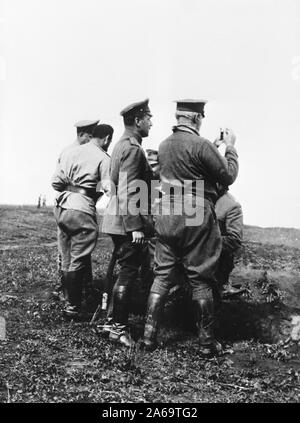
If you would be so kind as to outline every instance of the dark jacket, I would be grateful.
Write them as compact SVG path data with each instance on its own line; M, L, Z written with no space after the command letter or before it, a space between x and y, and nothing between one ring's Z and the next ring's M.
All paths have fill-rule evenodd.
M198 135L197 131L187 126L181 125L173 129L173 134L160 144L158 155L158 159L160 168L160 175L163 182L167 181L178 180L182 184L187 180L191 181L204 180L204 197L209 200L215 203L218 197L216 183L228 186L234 182L238 173L238 156L234 147L226 147L225 159L218 150L212 143Z
M149 212L148 203L145 208L141 203L140 212L136 215L131 213L130 208L131 202L135 203L134 198L138 181L144 181L148 189L146 195L151 193L151 183L152 171L141 145L142 139L138 137L129 130L125 130L124 134L115 146L111 155L110 178L112 184L111 189L112 195L109 203L104 215L102 227L102 232L109 234L124 235L131 232L141 230L145 230L145 223ZM127 176L126 180L123 175ZM114 194L114 187L116 191Z

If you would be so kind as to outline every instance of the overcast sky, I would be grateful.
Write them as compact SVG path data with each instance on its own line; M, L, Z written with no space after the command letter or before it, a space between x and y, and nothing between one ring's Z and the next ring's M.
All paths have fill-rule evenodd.
M143 141L144 148L155 148L169 134L174 123L175 98L204 98L209 100L201 134L212 141L217 136L220 126L231 126L237 135L237 148L240 159L240 175L230 191L242 203L246 223L263 226L300 226L300 4L299 0L59 0L0 0L0 89L1 137L0 154L0 203L36 204L39 193L46 194L49 203L53 202L54 194L50 182L59 152L76 138L74 124L77 120L100 118L101 122L112 124L115 129L115 142L123 132L120 110L130 103L149 97L153 116L153 127L148 138Z

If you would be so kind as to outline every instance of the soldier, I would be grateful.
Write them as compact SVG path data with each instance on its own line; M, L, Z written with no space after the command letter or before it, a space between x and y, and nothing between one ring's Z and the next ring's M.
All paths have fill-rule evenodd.
M128 347L133 346L133 341L128 331L128 291L133 281L137 280L145 252L144 240L147 235L147 224L149 209L145 210L140 209L137 213L133 213L131 205L135 202L135 196L139 182L144 182L146 190L150 189L152 173L141 145L143 138L148 137L149 131L152 125L151 120L152 116L148 104L148 100L132 104L121 111L125 127L125 132L114 148L111 158L110 176L112 184L116 189L116 194L112 195L104 216L102 230L103 232L111 235L120 268L118 278L114 286L107 316L107 321L103 328L109 335L109 339L120 343Z
M147 239L145 249L145 256L144 256L140 271L140 277L142 284L142 290L146 292L146 298L148 298L150 288L153 282L153 274L154 256L155 244L156 240L154 236L151 238ZM118 257L118 249L116 245L115 246L111 256L107 270L105 278L105 284L104 295L106 299L110 299L111 297L113 286L113 276L114 270ZM157 158L158 150L148 149L146 151L146 157L152 171L152 180L158 180L159 178L158 162ZM101 309L106 310L106 306L107 302L105 300L104 305Z
M228 298L239 294L243 292L243 290L235 288L229 284L229 278L230 274L234 268L234 262L235 256L241 247L243 236L243 215L241 206L233 196L227 191L229 190L227 186L217 185L219 197L216 203L215 209L222 237L222 250L218 267L217 276L217 289L221 298Z
M63 285L66 301L64 312L65 317L69 319L78 319L80 314L82 291L82 284L85 273L91 262L91 254L97 244L98 228L95 205L99 196L95 189L101 180L103 191L109 193L110 189L109 172L110 158L106 152L112 140L113 128L108 125L99 125L94 128L91 142L67 150L61 157L52 180L52 187L61 193L56 198L56 206L54 212L58 227L58 238L59 250L62 260Z
M88 143L91 139L93 131L99 122L99 120L83 120L78 122L74 125L76 129L77 137L75 141L71 144L66 147L61 153L58 160L58 165L64 156L66 154L72 149L84 144ZM62 299L61 295L63 292L62 281L63 275L61 269L61 257L58 253L58 271L60 280L57 285L56 285L52 294L56 298ZM92 281L92 267L91 262L86 264L86 272L84 277L86 289L91 285Z
M183 100L177 102L176 118L178 123L173 129L173 134L160 144L158 156L161 179L163 183L163 194L160 211L155 218L155 227L157 235L157 240L155 253L155 278L149 296L143 343L146 350L153 350L157 345L157 334L162 307L169 290L174 283L178 261L182 263L188 281L192 289L199 339L199 351L205 358L217 353L220 347L214 336L214 309L212 288L215 282L215 276L221 252L221 237L214 209L214 205L217 199L216 182L227 185L232 184L237 177L238 169L237 153L234 147L235 137L232 131L225 129L224 141L227 147L224 159L214 145L199 135L199 131L204 117L204 107L207 102L200 100ZM184 212L180 214L174 211L178 204L193 202L198 198L202 199L202 203L198 208L203 211L202 222L192 226ZM197 182L201 180L204 182L204 191ZM182 187L186 188L182 197Z

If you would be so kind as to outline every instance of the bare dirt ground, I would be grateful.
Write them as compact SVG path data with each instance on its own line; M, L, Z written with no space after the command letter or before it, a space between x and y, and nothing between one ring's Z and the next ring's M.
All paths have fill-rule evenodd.
M176 319L169 318L160 335L162 347L152 353L144 353L139 350L129 351L112 344L98 335L95 326L89 324L90 314L82 323L66 323L61 316L62 304L51 297L52 290L57 281L56 250L56 228L51 209L38 210L33 207L0 206L0 252L1 256L0 279L0 315L6 319L7 329L7 341L0 341L0 402L174 402L300 402L300 364L298 347L295 343L291 346L283 343L273 344L265 339L263 334L253 328L246 328L250 316L244 311L263 310L274 316L281 306L299 307L300 290L299 271L300 231L293 229L264 229L245 226L245 246L233 275L233 281L247 287L247 295L243 298L226 304L218 333L227 353L213 360L201 360L197 353L197 338L192 325L187 328L186 309L175 310ZM100 287L111 253L111 240L100 234L98 245L93 257L95 286ZM131 324L133 336L138 340L142 334L143 316L132 315Z

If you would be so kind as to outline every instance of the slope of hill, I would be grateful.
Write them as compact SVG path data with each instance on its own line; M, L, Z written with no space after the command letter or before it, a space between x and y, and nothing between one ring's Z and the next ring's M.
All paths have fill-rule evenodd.
M255 226L251 226L245 225L244 230L244 235L245 241L260 242L265 243L263 244L282 245L292 247L300 248L300 229L290 228L276 228L278 227L270 228L263 228Z
M86 319L78 323L67 323L61 318L62 304L51 298L50 294L57 281L57 270L56 227L51 208L0 206L0 253L1 257L0 276L0 315L6 319L7 331L7 341L0 341L0 402L223 402L300 402L300 378L299 343L265 344L265 333L270 336L272 323L280 323L286 319L291 308L299 305L300 292L299 229L263 228L245 226L245 243L232 276L233 282L247 287L248 291L244 298L230 302L225 302L220 334L226 353L215 360L202 360L197 353L197 339L192 328L178 326L162 329L160 337L163 346L152 353L144 353L137 348L128 352L99 336L94 325L89 324L91 314L86 313ZM101 285L111 255L112 245L110 238L101 234L93 258L95 288ZM143 328L142 316L132 316L131 323L132 335L138 340L141 336ZM263 323L267 322L264 333L258 332L252 324L255 320L263 319ZM105 318L101 314L100 323Z

